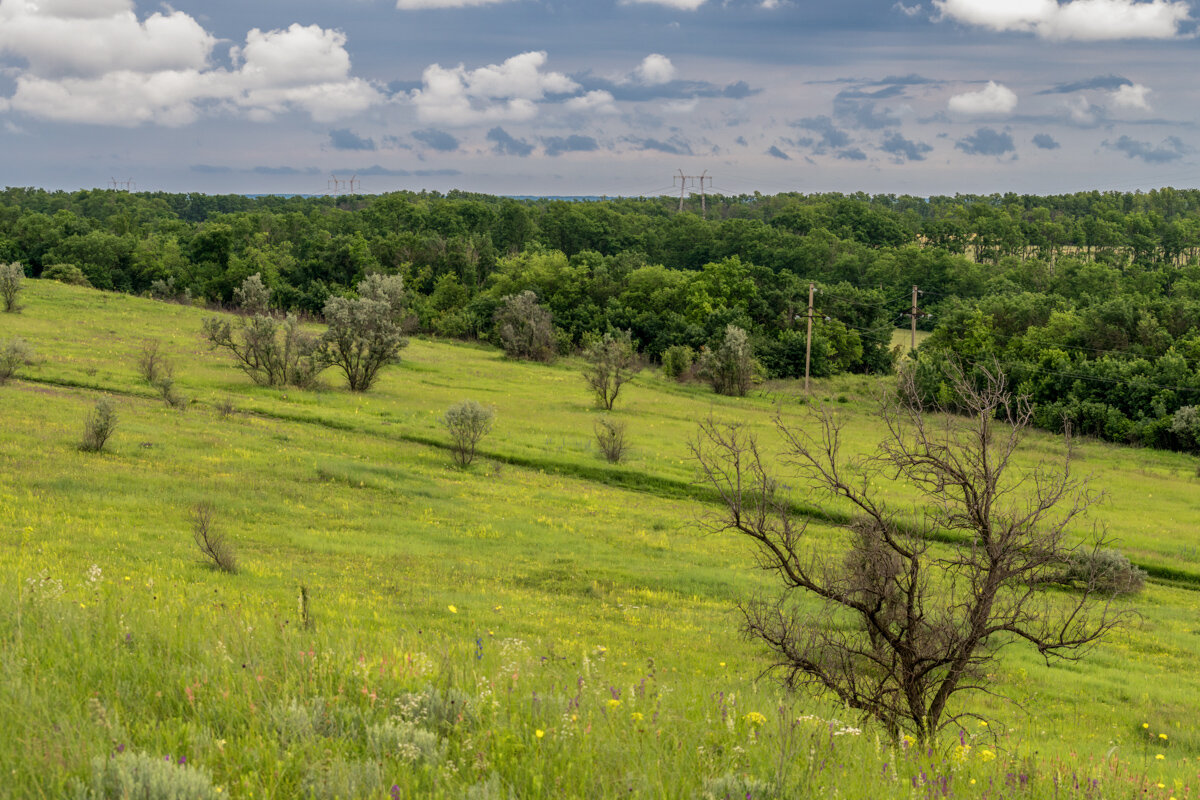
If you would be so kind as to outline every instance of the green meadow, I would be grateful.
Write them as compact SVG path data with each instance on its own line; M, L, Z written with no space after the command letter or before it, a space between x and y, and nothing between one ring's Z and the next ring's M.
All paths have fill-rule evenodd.
M772 382L737 400L645 370L624 391L613 415L627 422L633 453L618 466L600 459L591 434L596 411L572 358L548 366L511 362L487 346L415 339L369 393L353 396L330 370L317 391L259 387L199 337L206 310L28 280L20 314L0 314L0 343L19 335L35 350L35 360L0 392L0 797L473 798L1022 797L1187 798L1200 789L1200 471L1195 457L1083 441L1077 463L1105 496L1076 534L1102 527L1151 578L1142 594L1118 601L1131 620L1076 663L1051 664L1013 645L990 680L999 694L963 701L988 718L926 750L897 744L827 699L782 692L764 673L767 655L739 635L738 601L773 591L742 540L702 533L699 520L714 509L688 458L688 442L706 416L751 425L771 448L775 414L804 423L802 385ZM874 400L887 380L847 376L814 382L813 396L844 417L848 448L866 451L883 435ZM496 425L470 469L454 468L439 416L451 403L470 398L495 408ZM228 575L206 565L192 540L190 513L204 502L236 547L240 571ZM158 340L190 405L171 409L137 375L136 360L147 340ZM812 514L808 545L837 557L843 542L834 522L849 512L797 488L793 500ZM113 399L117 431L101 454L79 451L84 419L101 395ZM1063 444L1049 434L1031 433L1021 464L1062 456ZM153 775L159 793L122 795L116 776ZM915 497L904 485L883 485L879 490L900 505Z

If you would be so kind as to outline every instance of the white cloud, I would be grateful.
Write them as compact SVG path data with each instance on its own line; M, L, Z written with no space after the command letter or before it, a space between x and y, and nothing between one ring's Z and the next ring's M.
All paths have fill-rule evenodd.
M548 57L543 50L514 55L501 64L469 70L463 65L448 69L436 64L427 67L423 74L423 88L412 91L411 98L417 109L418 117L423 123L457 126L499 121L526 121L537 115L536 101L542 100L547 93L564 93L576 91L580 86L562 73L541 71Z
M706 0L620 0L620 5L643 4L651 4L660 5L680 10L692 11L696 10L706 2Z
M893 8L899 11L909 17L914 17L921 13L924 7L919 3L913 6L906 6L903 2L899 1L894 4Z
M1005 114L1011 113L1016 107L1018 103L1018 97L1014 92L1003 85L990 80L986 87L978 91L965 93L953 96L948 101L949 111L970 116Z
M1099 121L1102 110L1092 104L1084 96L1079 96L1065 102L1065 108L1070 120L1075 124L1086 127L1095 126Z
M506 2L510 0L397 0L396 8L400 10L440 9L452 8L475 7Z
M689 114L695 110L699 103L699 98L692 98L688 99L681 99L671 101L663 105L663 112L671 114Z
M217 40L183 12L156 13L139 23L130 0L0 0L0 52L23 58L29 67L14 71L16 89L11 97L0 100L0 108L54 121L129 126L149 123L173 126L188 124L210 110L241 113L255 120L298 109L323 122L361 110L383 99L369 83L350 76L350 61L342 32L295 24L283 31L250 30L244 46L230 49L234 69L212 69L208 59Z
M35 3L30 0L0 0L0 52L24 59L33 73L45 77L67 76L88 77L124 70L143 72L162 70L203 69L217 40L191 17L181 12L155 13L142 22L138 21L131 0L103 0L93 6L80 0Z
M1146 97L1153 91L1148 87L1140 84L1123 85L1112 93L1112 100L1114 105L1119 108L1127 108L1143 110L1150 110L1150 106Z
M675 78L675 68L669 58L660 54L650 54L644 58L639 66L634 72L634 78L641 83L648 85L658 85L668 83Z
M1031 32L1043 38L1062 40L1068 39L1094 41L1128 39L1168 39L1178 37L1180 24L1191 21L1190 8L1186 0L1151 0L1147 2L1132 0L1069 0L1064 4L1050 0L932 0L941 18L984 27L999 31L1016 31Z
M592 90L581 96L572 98L565 102L564 107L570 111L579 112L588 112L602 114L611 114L619 112L614 103L614 97L610 92L603 90Z

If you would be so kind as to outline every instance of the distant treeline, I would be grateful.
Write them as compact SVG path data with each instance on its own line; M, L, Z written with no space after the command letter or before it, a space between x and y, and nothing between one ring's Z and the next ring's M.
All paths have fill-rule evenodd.
M259 273L281 309L318 314L330 296L346 294L367 274L381 272L405 277L413 326L442 336L493 339L493 315L502 298L529 289L550 309L564 350L609 331L629 330L642 353L656 359L670 346L711 347L732 323L750 332L758 358L772 378L802 375L809 282L816 283L812 374L887 372L893 368L892 330L908 324L912 285L921 287L919 327L935 332L920 348L926 366L953 354L970 365L998 360L1038 402L1038 423L1117 440L1178 449L1200 449L1200 191L1166 189L1145 193L1088 192L1048 197L1014 195L936 197L778 194L708 197L708 220L665 197L584 202L506 198L464 193L397 193L374 197L259 197L89 191L69 193L7 188L0 196L0 261L20 261L30 274L157 297L227 303L245 278Z

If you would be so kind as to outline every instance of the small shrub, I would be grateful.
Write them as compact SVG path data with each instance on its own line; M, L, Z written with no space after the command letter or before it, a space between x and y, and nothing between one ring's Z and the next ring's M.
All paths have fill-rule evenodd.
M14 262L6 264L0 264L0 298L5 312L14 312L19 311L18 297L23 285L25 276L24 269L19 263Z
M85 421L84 434L83 438L79 445L79 449L86 452L101 452L115 431L117 424L117 416L113 404L106 398L100 398Z
M76 797L82 800L124 800L131 798L150 800L216 800L222 796L205 771L169 757L154 756L144 753L123 752L109 757L99 756L92 759L89 780L77 786Z
M1115 595L1139 593L1143 588L1147 573L1133 564L1117 549L1081 550L1072 553L1067 563L1061 579L1063 583L1085 586L1102 593Z
M477 726L478 720L470 695L452 687L441 690L427 685L422 691L400 695L396 701L400 717L406 722L415 724L441 735L448 735L454 728L471 729Z
M41 279L57 281L69 285L89 287L93 286L79 267L73 264L55 264L44 267L41 275Z
M227 417L235 413L236 409L234 404L231 398L225 397L218 401L216 405L217 413L223 418Z
M739 775L731 773L727 773L722 776L705 781L702 793L699 796L701 800L766 800L777 797L770 784L748 775Z
M616 421L604 415L596 420L594 426L594 432L598 446L602 455L611 463L618 463L623 460L627 450L626 431L626 423L622 421Z
M0 350L0 386L16 376L20 368L31 362L34 353L22 338L14 337L6 342Z
M302 787L301 796L310 800L343 800L349 798L379 797L382 780L381 766L375 763L328 756L307 768Z
M232 543L227 536L216 527L213 507L207 503L201 503L194 508L192 514L193 539L198 549L217 569L231 574L237 571L236 554Z
M442 421L451 435L452 451L455 463L462 467L467 467L474 460L478 442L491 430L495 412L473 400L466 400L452 406L445 412Z
M695 351L690 347L683 345L675 345L666 349L662 355L662 372L668 377L681 381L686 379L695 361Z
M137 363L137 372L147 384L154 386L165 374L169 375L173 373L173 367L160 352L160 342L156 340L146 340L143 344Z
M698 366L698 371L704 377L709 380L715 392L726 395L743 396L748 392L758 367L753 355L752 345L746 331L732 324L727 326L721 344L713 349L703 351Z
M506 355L511 358L549 362L557 355L558 343L550 311L539 304L537 296L534 292L527 290L517 294L504 297L494 315L495 333Z
M412 763L439 764L443 759L447 749L445 740L440 739L436 733L410 722L395 719L391 719L379 724L370 725L366 731L366 736L368 749L377 761L398 757L407 762Z
M256 273L244 280L241 286L234 289L234 301L244 313L260 315L268 313L270 304L271 290L264 285L260 273Z
M642 368L629 331L624 331L617 334L606 333L603 338L587 347L583 357L588 363L583 372L585 380L595 395L598 406L611 411L623 385L632 379Z

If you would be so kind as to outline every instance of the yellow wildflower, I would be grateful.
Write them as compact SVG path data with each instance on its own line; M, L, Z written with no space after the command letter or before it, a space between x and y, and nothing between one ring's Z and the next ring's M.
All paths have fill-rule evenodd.
M639 722L643 720L644 716L641 712L633 712L631 715L631 719L636 722Z
M1143 723L1142 725L1143 729L1147 729L1149 728L1149 724L1147 723Z
M763 725L766 721L766 717L762 714L758 712L749 712L743 718L751 725L757 727Z
M457 608L453 605L449 605L448 608L449 612L453 614L457 614L458 612Z
M606 701L607 708L614 709L620 706L621 702L619 699L611 698Z
M995 754L992 750L984 749L979 752L979 758L984 762L988 762L995 759Z
M1168 739L1168 735L1164 733L1161 733L1157 736L1162 740L1166 740Z
M539 739L543 738L545 734L544 730L540 729L536 729L535 731L535 735L537 739Z
M1166 757L1162 754L1156 754L1155 759L1158 760L1162 760Z

